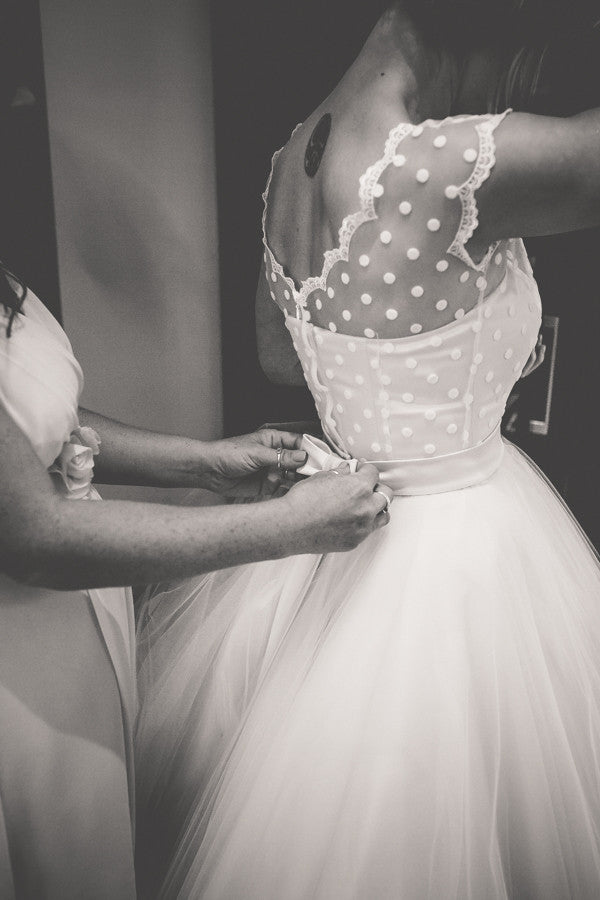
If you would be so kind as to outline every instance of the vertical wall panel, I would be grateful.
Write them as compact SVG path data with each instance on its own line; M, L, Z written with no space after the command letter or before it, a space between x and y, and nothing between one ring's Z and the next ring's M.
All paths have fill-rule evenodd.
M65 326L86 374L84 405L139 425L206 438L218 436L221 430L221 373L212 80L208 3L197 0L149 3L145 0L41 0L41 12L63 316Z

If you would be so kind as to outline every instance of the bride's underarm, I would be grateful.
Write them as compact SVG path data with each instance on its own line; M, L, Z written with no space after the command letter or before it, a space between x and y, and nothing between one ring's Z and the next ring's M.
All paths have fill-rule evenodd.
M266 376L274 383L293 386L303 386L305 382L301 365L293 345L291 336L287 330L282 312L271 298L265 276L263 267L260 273L256 296L256 331L259 362Z
M292 355L275 347L259 348L259 359L262 370L269 380L276 384L292 386L306 386L301 364L294 351Z

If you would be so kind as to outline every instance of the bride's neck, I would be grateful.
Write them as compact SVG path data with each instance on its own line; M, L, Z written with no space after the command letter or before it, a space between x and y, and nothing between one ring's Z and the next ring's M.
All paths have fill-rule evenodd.
M390 76L390 81L411 122L429 118L438 118L457 113L482 113L488 111L498 73L498 60L490 50L483 49L460 61L450 51L433 48L427 43L400 2L389 8L379 20L366 42L356 62L364 77Z

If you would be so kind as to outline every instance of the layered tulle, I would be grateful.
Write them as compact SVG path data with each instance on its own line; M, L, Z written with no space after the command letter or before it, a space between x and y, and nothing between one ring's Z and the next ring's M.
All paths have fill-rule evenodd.
M153 594L142 607L139 632L141 711L138 734L140 848L144 864L152 859L161 897L255 900L415 900L455 898L596 898L600 891L600 566L594 552L559 498L524 455L508 444L501 468L486 484L428 496L395 498L391 523L351 553L300 557L232 569Z

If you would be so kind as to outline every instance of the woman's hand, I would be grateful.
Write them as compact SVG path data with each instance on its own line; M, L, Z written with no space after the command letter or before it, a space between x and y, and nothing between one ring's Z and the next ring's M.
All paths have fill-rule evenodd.
M393 499L393 489L379 481L379 474L375 466L368 464L360 465L355 474L348 473L348 464L344 463L336 470L312 476L293 486L282 500L277 502L286 504L292 518L297 553L326 553L353 549L374 531L389 523L390 518L389 507Z
M255 500L267 499L280 492L280 487L289 485L289 475L306 462L307 454L299 449L302 435L298 433L282 431L270 428L264 428L250 434L206 443L203 448L201 483L203 487L227 497L238 499Z
M293 484L293 478L286 480L285 472L292 473L306 461L306 454L298 449L302 436L291 427L265 427L252 434L216 441L202 441L189 438L157 433L127 425L80 408L79 415L81 424L91 427L100 436L101 448L96 461L96 481L100 483L147 485L169 488L205 488L235 499L256 500L267 499L278 493L281 486Z
M355 475L318 474L294 486L285 497L249 506L186 507L115 500L101 502L65 499L40 461L28 439L0 404L0 564L0 571L19 582L66 591L129 584L144 584L187 577L230 566L297 554L350 549L388 518L378 512L387 505L386 497L374 491L378 474L373 466L365 466ZM219 442L225 483L243 481L278 459L276 448L281 440L286 445L281 462L297 467L303 460L293 458L300 435L267 431L234 441Z
M538 368L544 363L546 354L546 347L543 341L543 336L540 332L536 344L521 374L521 378L525 378Z

